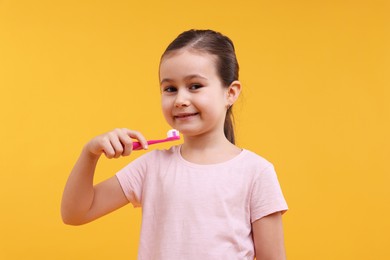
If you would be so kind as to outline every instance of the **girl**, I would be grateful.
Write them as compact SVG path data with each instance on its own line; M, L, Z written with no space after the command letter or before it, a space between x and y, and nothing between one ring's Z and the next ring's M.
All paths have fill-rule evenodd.
M164 117L172 128L179 130L184 138L184 144L171 147L169 150L154 150L133 161L115 175L93 187L94 171L98 160L103 152L107 158L116 158L130 155L132 150L132 139L136 139L147 149L147 142L143 135L137 131L126 129L117 129L94 138L86 144L70 175L64 191L62 203L62 217L65 224L78 225L90 222L129 203L142 208L142 228L139 249L139 259L173 260L178 259L235 259L285 259L284 241L281 215L288 209L283 196L272 164L258 155L235 145L232 117L232 106L240 94L241 85L238 79L238 66L232 41L220 33L209 30L190 30L179 35L168 47L162 56L159 70L162 106Z

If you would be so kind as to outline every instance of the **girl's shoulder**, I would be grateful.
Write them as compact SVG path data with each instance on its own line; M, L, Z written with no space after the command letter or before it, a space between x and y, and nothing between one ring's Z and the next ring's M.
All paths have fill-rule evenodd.
M240 163L250 164L248 165L264 168L272 166L272 163L264 157L254 152L249 150L243 149L243 152L245 152L245 156L242 157L242 162Z

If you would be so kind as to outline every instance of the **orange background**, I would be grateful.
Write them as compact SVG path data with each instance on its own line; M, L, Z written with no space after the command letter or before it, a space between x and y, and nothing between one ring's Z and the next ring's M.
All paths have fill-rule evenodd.
M72 227L62 224L60 216L60 200L66 179L83 145L93 136L117 127L137 129L150 138L160 138L169 128L161 114L157 72L160 56L169 42L181 32L190 28L215 29L229 36L235 43L241 70L243 94L235 108L238 144L258 153L274 163L290 210L283 216L288 259L389 259L390 207L389 127L390 117L390 39L389 1L286 1L149 1L0 1L0 135L2 139L0 153L0 259L136 259L141 212L129 206L85 226ZM124 158L117 160L101 159L96 175L96 182L108 178L132 159Z

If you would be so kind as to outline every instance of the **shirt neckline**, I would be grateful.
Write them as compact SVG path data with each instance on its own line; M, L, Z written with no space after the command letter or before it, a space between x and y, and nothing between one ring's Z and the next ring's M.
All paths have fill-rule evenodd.
M248 152L247 150L242 148L242 150L239 154L234 157L230 159L219 163L207 164L200 164L191 162L183 158L180 151L181 151L182 144L179 145L175 147L175 152L176 156L180 162L184 164L193 168L207 168L222 167L235 162L235 161L239 160Z

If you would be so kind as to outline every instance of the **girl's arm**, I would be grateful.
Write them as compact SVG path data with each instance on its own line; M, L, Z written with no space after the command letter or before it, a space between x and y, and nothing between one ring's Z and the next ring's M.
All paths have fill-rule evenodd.
M117 158L121 156L129 156L132 150L132 138L137 139L146 150L147 146L146 139L138 132L126 129L116 129L112 131L96 137L86 144L67 181L63 194L61 208L62 218L64 223L72 225L79 225L87 223L119 208L128 203L128 202L116 177L114 176L94 186L93 181L94 174L97 162L103 152L107 158Z
M270 215L264 217L252 223L252 227L253 237L255 247L256 259L259 260L285 260L286 258L285 250L284 245L284 238L282 222L282 216L281 212L277 212Z

